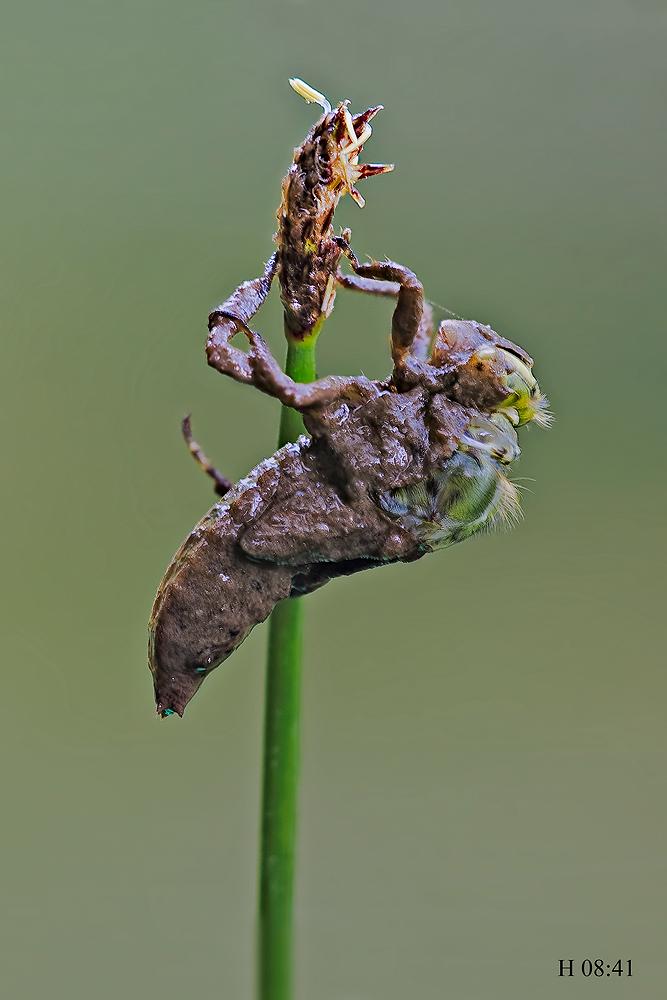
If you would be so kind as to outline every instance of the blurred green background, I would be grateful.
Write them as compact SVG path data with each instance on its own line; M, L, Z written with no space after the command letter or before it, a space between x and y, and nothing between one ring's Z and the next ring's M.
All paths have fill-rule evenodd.
M299 1000L368 1000L590 997L589 980L556 978L558 958L634 959L634 978L605 980L604 996L656 998L664 981L665 883L664 586L664 335L665 5L657 0L468 0L367 3L73 0L59 4L8 1L2 38L3 354L2 762L3 766L1 993L15 1000L26 998L251 998L265 628L259 628L195 699L184 720L157 721L145 658L146 622L155 588L172 551L214 498L179 440L179 418L192 410L195 433L225 472L238 478L274 448L278 415L274 402L207 369L203 353L206 312L268 257L282 173L316 113L289 91L287 77L296 74L356 109L384 102L365 159L397 162L395 174L367 183L363 213L348 200L339 213L359 253L403 259L419 273L434 301L492 325L530 350L558 420L550 433L527 430L519 474L530 478L525 521L514 533L472 542L422 561L335 582L308 600L297 919ZM340 295L320 348L320 372L386 373L390 304ZM275 300L259 320L277 353L284 349Z

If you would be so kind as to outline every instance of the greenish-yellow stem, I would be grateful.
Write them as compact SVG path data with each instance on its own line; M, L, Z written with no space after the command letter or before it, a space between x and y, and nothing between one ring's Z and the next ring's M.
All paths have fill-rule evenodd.
M298 794L300 715L300 690L303 612L302 599L287 599L277 605L270 618L266 679L260 869L259 956L258 992L260 1000L292 1000L293 938L293 895ZM295 381L308 382L316 377L315 347L319 327L306 341L289 340L285 370ZM279 446L296 439L304 430L299 412L283 406L280 419Z

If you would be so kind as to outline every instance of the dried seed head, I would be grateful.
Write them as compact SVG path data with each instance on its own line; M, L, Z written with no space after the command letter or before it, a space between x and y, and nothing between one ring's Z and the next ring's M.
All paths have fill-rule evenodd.
M291 87L309 103L318 103L325 111L299 147L295 149L293 163L282 183L282 197L278 212L278 229L275 238L278 249L279 276L287 336L302 340L314 332L322 318L330 313L335 300L335 283L341 249L334 239L333 216L341 196L348 193L361 208L365 201L355 186L361 179L392 171L393 165L358 163L363 146L372 134L370 123L381 108L380 104L354 116L349 112L349 102L343 101L333 110L325 96L300 79L290 79Z

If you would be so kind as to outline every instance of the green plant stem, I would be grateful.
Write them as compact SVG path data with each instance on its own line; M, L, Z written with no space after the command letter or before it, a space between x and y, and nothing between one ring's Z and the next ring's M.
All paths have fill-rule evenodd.
M303 614L302 599L286 599L277 605L270 618L266 677L260 865L259 944L259 1000L289 1000L292 996L292 920L299 763L300 689ZM316 377L315 348L316 332L305 341L289 340L285 371L297 382L311 381ZM304 429L299 413L283 406L280 419L279 446L296 439Z

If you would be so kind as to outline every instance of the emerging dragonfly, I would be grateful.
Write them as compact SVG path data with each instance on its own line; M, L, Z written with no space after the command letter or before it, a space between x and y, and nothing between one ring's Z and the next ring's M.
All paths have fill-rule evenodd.
M150 621L149 658L160 715L181 714L202 682L284 598L308 594L335 577L400 561L406 562L519 518L518 492L507 476L507 467L520 455L516 429L530 422L547 427L550 418L527 353L482 323L447 319L434 331L422 284L410 269L392 261L359 262L348 244L349 233L335 238L330 224L338 197L361 177L385 172L386 166L358 166L358 155L376 108L351 118L346 104L327 110L297 153L283 187L277 248L260 278L245 282L209 316L208 361L218 371L269 394L301 413L307 433L258 465L235 486L215 470L184 427L193 454L212 478L221 497L193 530L173 558L158 589ZM395 297L391 334L392 373L384 380L335 376L300 385L287 376L249 322L267 297L275 273L280 275L288 331L308 337L331 308L337 284L365 293ZM248 351L237 350L230 341L240 331L248 340ZM310 214L296 211L296 199L311 198ZM353 274L342 274L338 264L343 254L351 262Z

